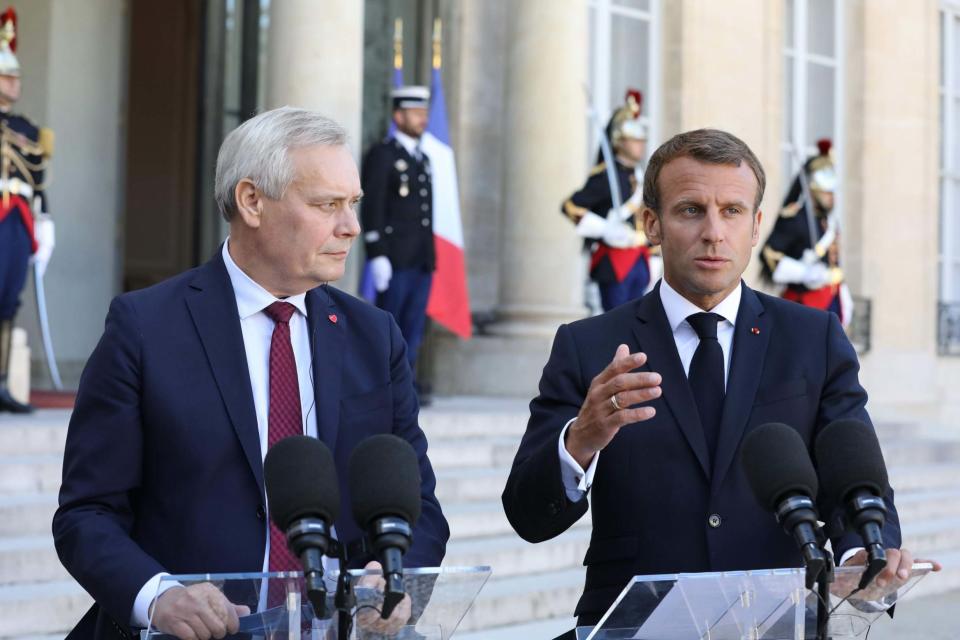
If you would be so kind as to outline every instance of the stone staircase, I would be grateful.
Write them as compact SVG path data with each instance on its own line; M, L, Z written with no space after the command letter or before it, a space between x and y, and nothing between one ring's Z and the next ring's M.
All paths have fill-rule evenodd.
M549 542L531 546L513 533L501 510L500 495L527 417L526 401L483 398L442 398L421 417L430 442L430 454L438 476L438 494L452 529L445 566L492 565L493 574L455 636L467 640L518 640L522 638L551 638L573 625L571 615L583 581L582 559L590 534L589 514L565 534ZM61 638L89 606L90 598L71 579L60 564L52 545L49 522L55 509L68 411L49 410L24 418L0 414L0 638ZM878 420L878 426L898 504L907 545L921 556L937 558L947 567L942 574L923 581L914 593L920 595L960 589L960 433L921 432L914 424Z

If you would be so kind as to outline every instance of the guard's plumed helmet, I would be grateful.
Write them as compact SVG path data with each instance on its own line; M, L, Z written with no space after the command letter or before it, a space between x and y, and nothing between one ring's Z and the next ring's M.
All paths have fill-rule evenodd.
M831 151L832 143L830 139L819 139L817 143L819 154L810 159L807 164L807 170L809 177L809 186L812 191L833 193L836 189L838 180Z
M15 10L11 7L0 15L0 75L20 77L20 68L19 63L15 54L17 43L16 28L17 18Z
M612 125L610 134L612 146L616 147L625 139L629 138L646 140L647 136L646 127L640 119L640 115L643 97L641 91L634 89L628 89L625 96L625 104L617 109L612 119Z

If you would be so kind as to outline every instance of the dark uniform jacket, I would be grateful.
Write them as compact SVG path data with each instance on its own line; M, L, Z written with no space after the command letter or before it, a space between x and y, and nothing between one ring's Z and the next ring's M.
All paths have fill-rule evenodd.
M406 151L402 144L393 137L370 148L363 163L361 179L364 196L361 208L365 245L368 259L384 255L389 258L394 269L419 268L429 272L435 269L435 253L433 233L431 172L428 158L424 153L419 160Z
M614 204L606 169L606 164L602 162L592 169L587 181L582 188L569 197L561 206L561 211L576 225L588 211L605 218ZM638 258L645 259L646 247L615 249L607 245L601 240L589 240L585 241L592 254L590 273L591 279L602 284L620 281L615 272L612 257L615 252L621 254L628 253L633 254L632 260L625 270L626 272ZM620 191L621 203L626 203L637 187L634 170L617 161L616 168ZM634 226L640 224L638 210L626 222Z
M587 568L585 589L576 609L582 624L594 624L634 575L798 567L804 563L793 540L753 496L740 461L740 443L747 432L767 422L782 422L794 427L811 450L820 429L840 418L870 419L864 407L868 396L858 381L858 360L835 315L768 296L744 287L735 327L731 364L715 459L711 460L693 397L662 303L658 286L645 297L601 315L560 326L542 376L539 395L531 402L531 415L502 496L504 508L512 527L525 539L534 543L555 537L575 523L588 510L588 500L568 501L561 477L558 438L565 424L577 416L592 379L606 367L621 342L633 352L645 351L649 361L641 368L662 374L662 396L649 403L657 412L651 420L624 427L601 453L591 491L593 532L584 563ZM886 547L900 547L900 532L891 490L885 498L889 511L883 534ZM837 557L860 542L849 535L831 541Z
M34 217L47 213L44 185L44 173L48 151L41 143L41 129L24 116L0 112L0 194L0 221L10 215L14 215L22 219L33 243L33 250L36 251L36 243L33 239Z

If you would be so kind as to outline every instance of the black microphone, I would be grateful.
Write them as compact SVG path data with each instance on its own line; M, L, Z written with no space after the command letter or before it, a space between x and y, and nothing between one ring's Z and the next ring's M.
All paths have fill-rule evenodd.
M338 516L340 500L337 476L333 458L327 446L318 439L302 435L296 435L281 440L269 449L264 461L264 477L271 518L278 528L285 533L289 549L300 559L303 567L307 595L317 617L325 617L326 588L324 583L322 557L335 546L329 529Z
M882 497L889 489L887 472L879 442L873 428L861 421L853 419L832 421L817 437L815 448L818 466L827 504L833 508L842 507L838 528L843 531L856 530L862 538L868 555L867 566L860 582L860 588L864 588L887 565L882 535L886 512L886 506Z
M381 434L366 439L355 448L349 460L349 483L354 519L366 531L375 554L382 566L386 585L381 617L386 620L404 596L402 555L408 550L412 542L412 527L420 515L421 505L419 464L416 453L407 441L390 434Z
M785 424L769 423L756 428L745 437L742 449L742 462L749 483L757 499L764 508L774 512L777 520L794 539L800 549L806 568L806 585L809 590L823 571L829 578L832 560L822 547L825 540L819 528L814 499L818 490L817 476L803 440L795 430Z

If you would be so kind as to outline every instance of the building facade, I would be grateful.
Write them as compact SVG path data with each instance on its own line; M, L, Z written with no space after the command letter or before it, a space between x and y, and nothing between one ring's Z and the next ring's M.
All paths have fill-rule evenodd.
M480 333L467 343L434 329L422 359L438 393L532 395L557 325L584 315L585 268L578 240L558 210L561 201L580 184L596 153L597 119L604 122L628 86L642 89L651 150L676 132L704 126L728 129L752 145L768 172L764 237L798 163L821 137L832 137L841 177L838 205L842 212L844 265L852 291L864 303L859 318L864 382L872 403L942 421L960 406L960 342L960 3L956 0L728 0L525 0L519 3L478 0L173 0L159 5L148 0L32 0L19 6L21 36L18 54L24 71L22 110L58 133L50 198L59 241L46 278L52 329L63 377L74 383L100 332L110 297L149 284L207 259L225 235L210 194L217 147L225 132L259 109L288 104L321 109L347 126L356 156L386 131L394 18L404 18L404 73L408 83L428 80L431 24L437 16L444 22L443 69L453 143L458 159L470 294ZM47 384L32 301L28 294L18 323L29 330L35 386ZM355 291L362 256L356 254L342 288ZM760 286L758 260L747 273L749 285Z

